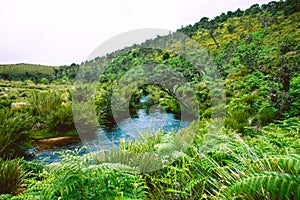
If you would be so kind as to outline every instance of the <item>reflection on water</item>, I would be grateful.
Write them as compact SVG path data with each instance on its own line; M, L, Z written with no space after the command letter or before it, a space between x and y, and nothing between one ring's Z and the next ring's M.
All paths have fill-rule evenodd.
M90 148L80 153L84 154L94 150L99 149L99 143L107 148L113 145L118 146L119 142L121 138L130 139L134 139L140 136L139 134L147 133L153 134L160 130L164 130L166 133L171 131L176 132L181 128L188 126L189 122L184 122L179 119L176 119L175 115L171 113L167 113L155 105L154 105L149 108L151 109L142 108L138 110L136 115L131 118L126 119L121 122L116 126L112 128L98 128L97 133L98 139L84 144ZM45 150L41 151L34 151L35 157L30 159L37 160L44 160L43 163L46 164L59 161L59 154L56 154L60 151L69 150L73 150L81 148L83 145L80 141L79 143L72 145L62 147L58 148ZM148 100L147 97L143 97L140 101L140 103L144 103Z

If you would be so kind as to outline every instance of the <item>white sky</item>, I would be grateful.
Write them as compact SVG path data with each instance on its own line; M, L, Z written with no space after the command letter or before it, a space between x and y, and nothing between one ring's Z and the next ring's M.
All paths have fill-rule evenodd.
M74 62L79 64L87 59L88 55L97 47L108 39L121 33L135 29L144 28L157 28L166 29L174 31L184 25L184 26L198 22L204 16L211 18L229 10L234 11L238 8L245 9L256 3L260 4L267 3L272 0L159 0L55 0L0 0L0 63L30 63L50 65L69 65Z

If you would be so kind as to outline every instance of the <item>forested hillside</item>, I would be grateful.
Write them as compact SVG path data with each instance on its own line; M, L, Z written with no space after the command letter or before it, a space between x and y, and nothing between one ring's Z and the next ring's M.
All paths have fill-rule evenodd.
M244 133L247 128L264 126L276 119L299 116L297 87L295 83L299 78L299 39L300 30L298 25L299 19L299 5L295 0L285 2L271 2L265 6L254 5L245 11L239 10L218 16L211 20L204 17L197 24L177 30L188 35L198 42L203 49L208 50L209 54L213 59L226 86L227 108L227 117L226 124L230 127ZM110 107L110 102L106 97L112 94L112 85L116 84L123 75L132 68L147 63L159 63L178 70L182 73L198 96L200 117L210 117L211 111L211 105L208 88L204 86L201 77L193 65L180 56L168 51L145 48L156 42L163 43L168 42L168 36L146 41L146 43L118 51L108 56L118 55L109 66L100 80L96 99L98 112L105 110L109 115ZM151 91L150 98L163 106L167 111L179 112L179 105L173 97L171 91L164 91L157 87L147 87ZM93 61L87 62L82 66L87 68L85 77L89 77L96 72L105 58L97 58ZM148 89L143 88L142 92Z
M300 2L296 0L287 0L260 5L256 4L245 10L229 11L211 19L204 17L195 24L186 26L167 36L161 36L90 61L77 65L49 68L47 72L42 70L47 80L33 82L32 76L13 74L9 79L1 81L0 92L0 125L0 195L0 199L300 199L300 43ZM136 77L142 76L142 66L149 66L151 73L147 76L155 83L141 86L142 80L125 78L125 87L120 89L120 94L133 94L128 98L118 98L120 104L129 105L130 114L134 114L141 96L146 96L166 111L180 115L184 114L195 119L189 126L176 133L166 133L162 131L154 135L147 135L135 141L121 139L119 148L104 152L94 152L80 157L80 150L73 152L62 152L62 162L46 165L25 161L20 158L25 150L31 146L34 139L76 134L72 112L72 93L75 101L85 100L82 95L86 92L84 85L78 85L78 80L96 80L97 84L94 102L92 106L96 112L100 124L113 124L125 117L123 107L118 108L116 117L113 108L113 93L129 72ZM183 34L191 38L205 51L204 55L212 59L224 88L224 104L214 104L212 96L223 97L222 91L217 95L210 92L210 85L216 79L205 79L200 71L183 56L169 49L148 48L160 44L175 49L181 45L172 39L175 34ZM163 65L180 72L186 84L171 85L181 79L161 71ZM96 73L107 60L111 61L99 78ZM89 117L82 113L81 118L75 120L88 124ZM188 56L195 56L200 50L188 51ZM75 75L80 68L84 69L81 73L76 82ZM158 77L164 81L165 85L155 84ZM191 102L193 108L183 108L186 102ZM3 73L0 65L0 73L2 80L7 78ZM217 111L224 111L225 115L213 115ZM149 156L148 152L155 152L155 156ZM181 94L185 99L178 98L176 94ZM13 103L24 103L20 107ZM196 95L196 100L192 98L192 93Z

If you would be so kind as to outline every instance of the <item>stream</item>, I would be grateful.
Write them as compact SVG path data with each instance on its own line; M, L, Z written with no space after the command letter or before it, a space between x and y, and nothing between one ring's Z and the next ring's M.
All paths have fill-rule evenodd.
M144 133L148 133L153 134L160 130L164 130L165 133L170 132L176 132L180 129L188 126L190 122L186 121L182 121L176 117L176 115L172 113L168 113L161 109L156 105L152 105L148 110L144 107L139 108L136 114L130 118L124 120L117 125L112 127L100 127L96 132L98 137L95 141L91 141L89 147L99 143L99 140L105 136L107 141L112 145L118 146L120 139L124 138L129 139L139 137L139 134ZM77 142L77 143L69 145L56 148L41 150L37 148L30 149L30 153L34 154L34 156L26 160L30 161L37 161L43 164L48 164L60 161L60 156L59 152L63 151L79 149L84 146L82 142ZM83 155L92 151L97 150L97 148L88 148L81 151L79 155ZM140 100L140 104L147 102L148 100L147 96L143 96Z

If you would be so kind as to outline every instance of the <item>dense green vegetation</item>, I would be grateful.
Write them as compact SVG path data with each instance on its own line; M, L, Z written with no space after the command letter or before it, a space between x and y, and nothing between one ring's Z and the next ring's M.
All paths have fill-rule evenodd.
M0 130L1 135L0 140L1 148L0 153L1 157L6 158L24 155L24 150L28 149L34 144L34 140L69 135L77 135L73 120L71 100L72 100L71 89L72 91L72 85L68 84L61 85L52 83L51 85L39 84L36 85L31 81L20 82L16 81L11 82L7 81L1 81L0 112L1 129Z
M188 99L192 90L196 93L197 112L186 113L197 116L198 120L176 134L159 132L134 141L121 140L120 147L107 152L95 152L79 157L80 151L60 153L63 161L44 166L13 157L22 156L22 151L29 147L31 140L64 135L75 134L71 103L74 77L78 68L76 64L39 71L44 74L28 76L29 70L14 72L8 76L3 73L9 66L0 68L1 81L0 94L1 121L0 138L0 195L0 199L236 199L300 199L300 193L300 63L299 36L300 6L297 0L287 0L260 6L255 4L245 11L239 10L218 16L211 20L203 17L198 23L177 30L190 36L206 49L215 62L226 89L226 117L218 116L211 120L212 112L217 108L212 103L208 83L192 64L170 50L165 50L145 48L156 42L169 43L171 36L160 37L132 47L117 51L104 57L83 63L81 67L87 69L83 75L88 80L94 79L98 81L94 106L100 123L113 122L111 101L114 90L114 85L119 84L128 71L133 69L136 76L141 75L140 66L153 63L151 78L162 76L160 66L164 65L179 71L189 83L171 88L155 84L138 87L138 81L125 77L127 87L122 88L121 94L132 94L129 103L125 97L119 101L129 105L133 113L137 102L142 95L148 95L149 99L158 104L168 112L182 113L183 109L175 94L180 93ZM100 77L93 77L100 63L108 57L114 58L104 73ZM182 141L190 140L193 135L192 143L182 152ZM158 157L147 156L146 152L156 152ZM170 80L170 74L166 74L167 85ZM172 164L163 164L168 159L172 160ZM122 119L122 110L120 110L118 118ZM41 81L35 81L34 76Z
M39 83L46 84L50 83L55 80L64 83L70 80L74 80L76 75L76 71L78 70L78 66L74 63L69 66L46 66L30 64L12 64L0 65L0 79L8 80L13 81L21 81L30 80L34 82L35 84Z
M46 83L53 79L53 74L55 69L56 68L51 66L47 66L28 64L13 64L9 65L0 65L0 77L1 79L10 80L31 80L35 82L35 83L39 82L43 82Z

